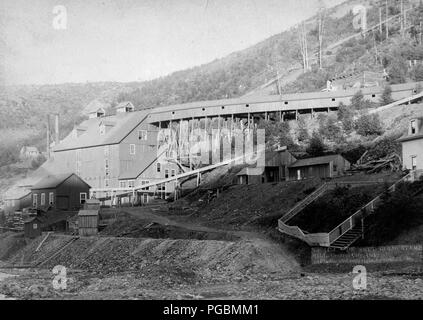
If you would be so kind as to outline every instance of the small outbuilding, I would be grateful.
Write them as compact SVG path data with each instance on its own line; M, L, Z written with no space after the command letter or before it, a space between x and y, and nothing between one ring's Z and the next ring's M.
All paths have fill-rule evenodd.
M42 231L43 223L41 219L37 217L34 217L24 221L24 231L25 237L30 238L35 238L41 235Z
M289 180L298 180L314 178L331 178L344 175L346 170L350 169L350 162L341 155L337 153L336 155L332 155L310 158L305 159L301 159L296 161L288 167L289 173Z
M265 168L250 167L246 167L241 170L237 175L237 184L256 184L278 182L287 180L288 174L288 166L295 162L297 159L288 151L286 147L282 147L275 151L270 151L265 153Z
M88 236L97 235L98 231L99 222L100 202L95 199L90 199L86 201L83 209L79 211L78 216L78 220L77 224L78 232L80 236Z

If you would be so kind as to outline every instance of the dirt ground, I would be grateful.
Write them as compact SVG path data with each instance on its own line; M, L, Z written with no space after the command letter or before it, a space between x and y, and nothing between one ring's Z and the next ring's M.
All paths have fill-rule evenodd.
M323 268L314 270L306 267L307 246L282 236L275 229L277 218L296 201L306 196L308 191L319 185L315 182L304 182L297 184L266 184L259 193L255 186L238 186L223 193L219 200L206 201L204 194L163 206L158 206L112 209L105 210L106 215L118 217L96 237L74 237L62 234L52 234L40 245L46 234L33 240L26 239L21 235L10 233L0 234L0 298L25 299L423 299L423 271L413 269L369 272L366 290L354 290L352 283L355 276L349 267L337 272ZM53 289L52 281L56 276L52 271L57 264L66 267L67 289ZM293 199L288 199L287 192L297 196Z
M298 273L263 275L261 277L245 276L241 278L233 278L214 283L183 283L171 285L165 285L158 279L152 281L151 277L135 272L122 273L117 275L101 276L83 271L71 270L67 273L67 288L55 290L52 284L54 276L50 270L21 270L13 269L6 272L17 276L3 279L0 283L0 292L8 298L23 299L186 299L238 299L242 300L253 299L314 299L318 300L337 299L347 300L356 299L423 299L423 275L398 275L380 272L367 274L367 289L354 289L353 280L356 275L351 273L337 274L316 273L302 274Z

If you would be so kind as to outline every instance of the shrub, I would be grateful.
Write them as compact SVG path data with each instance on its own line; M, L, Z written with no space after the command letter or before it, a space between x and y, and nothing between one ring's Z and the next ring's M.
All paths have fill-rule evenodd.
M310 140L309 144L306 149L306 151L309 155L314 156L319 156L323 155L326 148L326 146L323 141L323 140L319 134L315 132L314 131L313 135Z
M353 131L354 127L354 111L353 111L351 106L347 106L341 102L339 105L338 118L339 122L340 120L343 128L346 133L350 133Z
M387 105L393 102L394 101L392 98L392 90L391 86L387 85L388 86L385 86L384 90L380 99L380 103L382 106Z
M378 115L376 114L368 114L362 116L358 119L356 121L354 125L355 125L355 129L357 133L363 136L380 135L384 132L382 124Z
M364 96L361 90L359 90L351 99L351 107L355 110L360 110L365 109L371 107L371 102L368 100L364 99Z

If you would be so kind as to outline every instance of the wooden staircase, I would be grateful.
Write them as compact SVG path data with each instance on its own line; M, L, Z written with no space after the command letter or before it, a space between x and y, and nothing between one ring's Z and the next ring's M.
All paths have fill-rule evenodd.
M336 249L345 250L349 247L355 242L359 239L363 237L363 231L361 227L356 226L352 229L343 234L343 235L333 242L331 244L329 247L330 248Z

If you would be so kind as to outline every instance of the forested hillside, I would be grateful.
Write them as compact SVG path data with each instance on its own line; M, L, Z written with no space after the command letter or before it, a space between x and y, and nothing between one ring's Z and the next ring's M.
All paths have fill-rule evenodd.
M92 99L100 99L112 104L125 100L131 100L138 109L200 100L227 98L241 96L264 84L278 74L282 77L294 69L301 69L303 65L299 27L295 27L269 38L254 46L201 66L177 72L161 78L145 82L121 83L95 83L8 87L0 90L0 166L16 161L18 151L22 145L28 144L38 146L44 151L45 121L47 113L60 113L61 120L61 136L66 135L81 118L80 112ZM321 90L326 84L326 80L352 72L369 71L381 72L385 67L391 76L391 82L395 83L423 79L423 68L421 64L410 67L407 60L414 59L423 60L423 48L421 44L420 22L423 15L423 4L409 12L408 18L413 24L402 38L399 32L399 24L393 22L389 29L389 40L377 30L360 39L348 41L335 48L322 50L322 66L318 65L319 39L322 39L322 48L328 48L338 41L357 33L353 26L353 6L359 3L372 4L368 11L368 26L375 25L379 20L379 1L353 0L330 9L325 9L304 23L310 62L310 68L297 79L282 88L282 92L299 92ZM393 16L399 12L399 1L391 0L389 4L389 15ZM319 33L319 15L323 20L323 31Z

